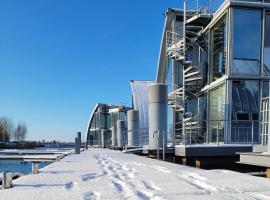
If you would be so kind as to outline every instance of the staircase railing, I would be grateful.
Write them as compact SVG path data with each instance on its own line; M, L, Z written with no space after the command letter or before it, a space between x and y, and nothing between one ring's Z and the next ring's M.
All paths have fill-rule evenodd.
M201 14L208 15L206 14L211 14L215 13L222 4L225 1L223 0L186 0L187 20L196 15Z
M222 120L206 120L201 122L197 121L188 121L184 122L182 121L177 123L184 123L183 128L175 128L175 141L176 145L178 144L190 146L197 145L214 145L219 146L225 144L261 144L261 136L260 132L262 123L258 120L228 120L230 121ZM228 138L228 131L231 131L230 138Z

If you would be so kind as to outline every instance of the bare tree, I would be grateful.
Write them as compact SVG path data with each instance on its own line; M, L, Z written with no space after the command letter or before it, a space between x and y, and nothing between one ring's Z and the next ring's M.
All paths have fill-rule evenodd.
M27 128L25 124L26 123L18 123L15 129L14 130L14 140L17 141L24 141L26 137L27 132Z
M5 117L1 117L0 120L0 141L4 141L5 142L9 141L12 135L13 131L13 127L14 127L13 123L11 119Z

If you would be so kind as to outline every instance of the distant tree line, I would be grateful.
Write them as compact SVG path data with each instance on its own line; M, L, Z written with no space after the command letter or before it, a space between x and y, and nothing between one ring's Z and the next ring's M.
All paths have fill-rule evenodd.
M27 133L27 128L25 124L26 123L20 122L18 124L14 125L13 121L9 118L5 117L1 117L0 120L0 142L4 142L15 141L20 142L25 140Z

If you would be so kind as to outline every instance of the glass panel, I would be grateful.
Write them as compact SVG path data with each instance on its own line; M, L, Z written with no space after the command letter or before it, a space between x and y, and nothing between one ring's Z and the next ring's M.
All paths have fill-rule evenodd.
M233 16L233 53L232 74L241 74L260 75L260 66L261 44L261 11L254 10L234 9Z
M221 77L225 74L226 54L227 50L226 45L227 36L226 27L226 15L221 21L219 25L213 29L212 33L213 41L212 63L213 69L212 68L212 73L211 82Z
M94 115L92 119L90 127L92 128L90 129L94 129L98 127L98 123L97 125L98 119L98 114L96 113L94 113Z
M200 73L202 76L203 80L203 84L206 84L208 80L208 64L209 66L208 59L208 43L209 43L208 39L209 33L206 33L199 41L199 60L199 67Z
M209 142L215 142L217 139L217 134L218 132L220 137L223 136L224 130L225 109L225 84L222 84L224 85L218 87L218 88L211 91L210 92L210 127ZM218 141L222 141L221 137Z
M111 124L112 122L111 126L113 126L116 122L118 119L118 112L112 112L111 115Z
M109 129L111 128L111 116L112 115L108 114L105 116L107 117L106 120L106 128Z
M263 71L265 75L270 75L270 13L267 13L265 20L265 35L264 52L264 66Z
M259 112L259 81L252 81L239 80L237 81L233 81L232 90L232 117L233 115L231 126L231 143L251 143L253 137L253 142L259 142L259 124L258 120ZM252 130L254 135L252 137ZM252 129L253 126L253 130Z
M263 86L262 91L262 97L264 98L269 96L269 81L263 81L263 83L262 88Z
M126 120L126 117L125 112L120 112L120 120Z
M190 98L186 100L187 113L186 111L185 115L186 113L186 117L193 117L197 115L197 107L198 103L197 100L198 102L197 98Z
M105 125L105 114L104 113L100 113L100 128L106 128Z

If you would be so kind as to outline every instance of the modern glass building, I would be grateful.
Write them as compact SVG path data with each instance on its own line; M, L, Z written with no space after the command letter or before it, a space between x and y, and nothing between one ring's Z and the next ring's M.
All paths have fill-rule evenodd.
M263 110L264 99L269 96L270 62L270 1L242 0L209 1L191 0L184 0L184 9L169 9L166 13L165 22L159 57L157 76L157 82L168 84L170 91L168 98L168 103L173 111L171 124L173 131L174 144L192 145L199 144L211 144L215 143L222 144L259 144L265 142L263 135L267 134L264 125L265 118Z
M87 126L86 135L86 146L105 147L109 147L112 145L112 141L111 128L115 126L116 126L117 119L118 120L122 120L126 121L126 114L129 109L131 108L121 105L118 106L99 103L97 103L90 116L90 118Z
M131 80L130 82L132 94L132 108L127 106L119 105L120 106L97 103L92 112L90 116L86 131L86 146L105 147L110 147L115 143L111 140L115 140L112 131L117 132L117 121L121 120L125 121L125 128L127 129L127 112L130 110L134 110L138 111L139 119L138 123L140 129L132 131L136 131L136 138L134 138L134 145L138 147L142 147L144 145L148 145L148 129L149 125L148 114L148 87L154 83L153 81ZM126 146L127 140L128 130L124 130L121 140L122 140Z

